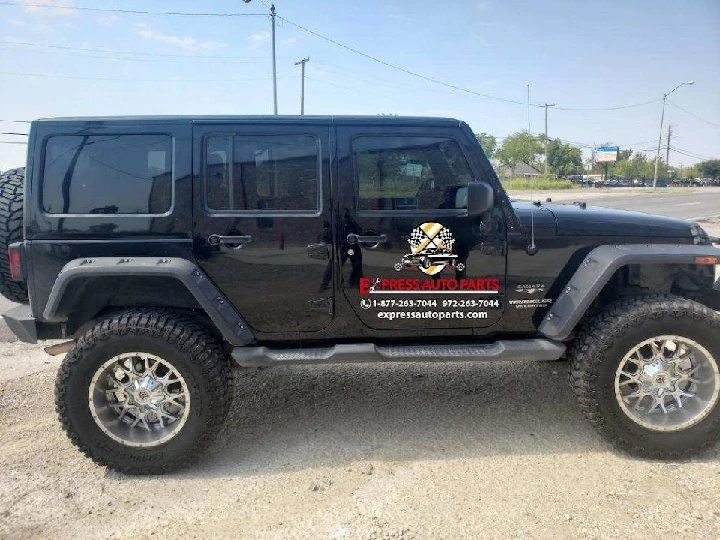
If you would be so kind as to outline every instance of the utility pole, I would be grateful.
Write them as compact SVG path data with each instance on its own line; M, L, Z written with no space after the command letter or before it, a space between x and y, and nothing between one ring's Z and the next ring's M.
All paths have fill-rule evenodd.
M273 83L273 105L274 115L278 115L277 94L276 58L276 34L275 30L276 26L276 10L274 4L271 4L270 11L272 34L272 61ZM253 0L243 0L247 5ZM267 3L263 0L261 0L263 4L267 6Z
M554 107L555 105L554 103L552 104L545 103L545 104L540 105L545 108L545 142L544 140L545 146L544 148L545 152L545 171L544 173L547 178L548 174L548 107Z
M305 92L305 64L311 59L308 57L306 57L301 60L295 63L296 66L301 64L301 69L302 73L301 78L301 103L300 114L304 116L304 104L305 98L304 100Z
M664 116L666 104L668 96L674 92L681 87L687 85L689 86L694 84L694 81L690 80L679 84L675 87L669 92L663 95L663 102L661 118L657 151L655 162L653 185L653 189L655 191L658 177L659 158L660 156L662 133L664 120Z
M528 125L528 133L531 133L531 128L530 97L530 83L527 83L527 103Z
M270 13L271 13L272 35L272 60L273 82L273 99L274 115L278 115L277 86L276 61L276 10L274 4L271 4Z
M668 128L667 142L666 157L666 166L669 167L670 144L671 140L672 132L672 127L669 123Z

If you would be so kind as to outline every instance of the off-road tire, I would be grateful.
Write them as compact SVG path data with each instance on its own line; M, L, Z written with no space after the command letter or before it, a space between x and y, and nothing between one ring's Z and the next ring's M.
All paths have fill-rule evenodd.
M57 376L55 390L55 405L62 426L74 445L95 462L120 472L135 474L158 474L181 468L195 461L210 445L222 426L232 400L232 374L229 358L218 341L188 313L159 309L135 309L105 319L86 332L66 356ZM187 420L178 433L165 443L148 448L133 447L117 442L103 432L92 417L88 400L89 385L94 374L104 362L122 352L142 351L156 355L170 361L187 383L190 394L190 408Z
M18 168L9 170L0 175L0 294L13 302L28 303L28 293L26 283L19 282L11 280L7 251L8 245L23 240L23 209L25 168Z
M717 362L720 357L720 314L696 302L671 295L649 295L623 299L611 304L584 324L569 350L570 368L570 383L582 411L601 435L616 447L635 456L658 459L684 459L708 450L716 444L720 435L720 404L716 403L713 409L699 423L678 431L658 431L646 428L630 419L622 410L615 395L614 379L617 368L625 355L636 345L647 339L663 335L676 335L694 340L708 350Z

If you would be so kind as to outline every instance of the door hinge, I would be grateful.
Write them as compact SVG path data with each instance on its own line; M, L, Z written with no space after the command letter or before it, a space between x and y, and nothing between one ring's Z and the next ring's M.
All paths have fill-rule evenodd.
M325 312L332 315L333 311L334 297L329 297L327 298L322 298L309 300L309 306L311 310Z

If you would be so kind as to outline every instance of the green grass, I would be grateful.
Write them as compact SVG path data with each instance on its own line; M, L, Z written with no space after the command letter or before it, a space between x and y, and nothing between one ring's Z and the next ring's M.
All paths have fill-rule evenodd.
M503 180L502 184L506 190L558 190L571 189L577 187L569 180L559 179L548 177L527 178L521 177L519 178L512 178L507 180Z

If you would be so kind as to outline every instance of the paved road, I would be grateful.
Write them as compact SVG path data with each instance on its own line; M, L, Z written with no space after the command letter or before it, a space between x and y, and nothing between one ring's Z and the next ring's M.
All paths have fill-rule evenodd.
M609 197L593 194L592 190L588 190L578 196L578 200L586 200L594 205L624 209L657 214L689 220L698 220L720 215L720 190L704 190L700 189L685 193L634 195Z

